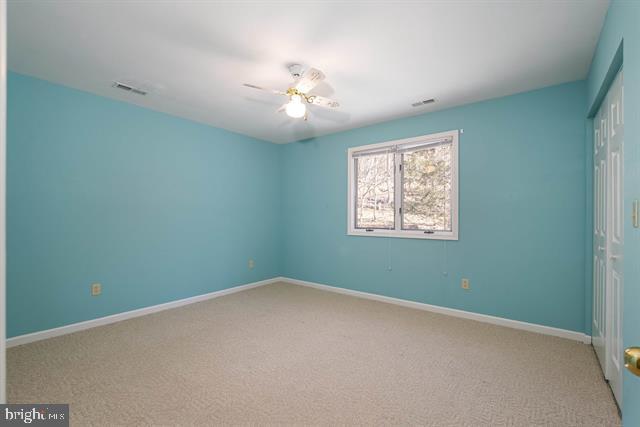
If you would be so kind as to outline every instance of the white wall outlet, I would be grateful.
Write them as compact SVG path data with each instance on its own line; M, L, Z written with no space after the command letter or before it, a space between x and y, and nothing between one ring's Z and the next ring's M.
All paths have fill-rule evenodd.
M469 291L470 287L469 279L463 278L461 282L461 288Z
M101 294L101 284L99 283L95 283L91 284L91 295L93 296L97 296Z
M253 259L249 259L248 262L248 267L249 269L253 269L255 266L255 261Z

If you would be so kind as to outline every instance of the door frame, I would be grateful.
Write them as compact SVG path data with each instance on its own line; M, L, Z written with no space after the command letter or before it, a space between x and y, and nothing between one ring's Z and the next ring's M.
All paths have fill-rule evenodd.
M6 166L6 117L7 105L6 101L7 73L6 61L7 39L7 4L6 0L0 0L0 404L6 403L6 283Z

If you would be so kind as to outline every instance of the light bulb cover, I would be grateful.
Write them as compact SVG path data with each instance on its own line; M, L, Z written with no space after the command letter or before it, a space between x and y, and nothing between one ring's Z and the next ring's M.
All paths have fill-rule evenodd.
M306 107L302 101L302 97L299 95L292 95L290 101L286 107L286 114L293 118L299 118L304 116L306 112Z

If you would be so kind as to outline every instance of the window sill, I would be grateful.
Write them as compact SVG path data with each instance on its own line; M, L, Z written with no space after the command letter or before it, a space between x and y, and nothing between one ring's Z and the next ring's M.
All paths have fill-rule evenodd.
M365 237L377 237L400 238L418 239L437 240L458 240L458 235L453 232L443 232L425 233L422 231L403 231L374 229L374 231L367 231L355 229L349 229L346 235Z

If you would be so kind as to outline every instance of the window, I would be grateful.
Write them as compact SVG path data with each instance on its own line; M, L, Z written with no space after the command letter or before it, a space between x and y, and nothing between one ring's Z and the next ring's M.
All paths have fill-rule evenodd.
M442 133L352 148L348 152L349 171L348 235L360 235L454 240L458 240L458 130Z

